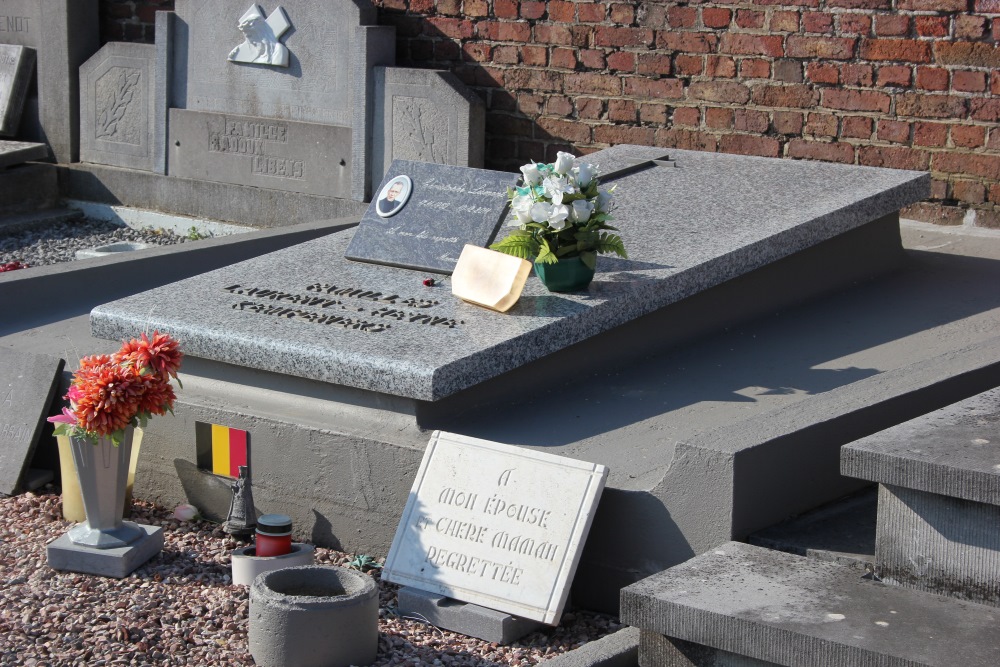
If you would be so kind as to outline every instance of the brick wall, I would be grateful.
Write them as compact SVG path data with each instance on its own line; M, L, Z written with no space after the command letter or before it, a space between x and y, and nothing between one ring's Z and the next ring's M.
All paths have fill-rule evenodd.
M671 2L602 2L551 0L376 0L381 23L397 26L397 61L400 65L453 69L487 104L487 166L511 171L530 159L551 160L558 149L585 152L622 142L702 150L932 171L932 201L909 209L909 217L954 225L968 219L981 226L1000 228L1000 0L751 0ZM171 0L102 0L107 38L150 39L151 11L169 6Z

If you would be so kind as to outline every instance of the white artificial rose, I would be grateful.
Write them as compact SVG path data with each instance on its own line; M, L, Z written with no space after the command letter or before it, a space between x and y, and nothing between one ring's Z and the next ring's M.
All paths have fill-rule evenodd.
M535 163L531 163L523 166L520 169L523 175L524 181L527 184L533 186L539 184L542 180L542 175Z
M592 163L582 163L574 170L576 173L576 181L581 190L585 189L589 186L591 182L598 174L597 168Z
M529 196L519 195L514 197L511 203L511 207L514 213L517 223L524 224L532 221L531 212L533 201Z
M541 223L548 221L553 205L547 202L535 202L530 209L530 216L533 221Z
M567 175L572 169L575 158L575 156L569 153L563 152L558 152L556 160L553 164L553 168L556 173L560 175Z
M542 184L545 196L551 199L554 204L562 204L564 194L571 194L577 191L575 187L566 177L555 177L552 176L545 178Z
M553 206L548 219L549 224L553 229L560 230L564 229L567 225L570 214L570 208L565 205L557 205Z
M598 195L596 204L597 204L596 208L598 212L604 213L608 213L614 196L609 192L605 190L601 190Z
M594 203L588 200L576 200L572 202L573 210L573 214L576 222L583 223L587 222L593 213L594 207Z

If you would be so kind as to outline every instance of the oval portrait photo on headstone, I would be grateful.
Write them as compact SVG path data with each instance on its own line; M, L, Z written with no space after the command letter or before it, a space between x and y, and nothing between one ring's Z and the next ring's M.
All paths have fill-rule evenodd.
M412 190L412 181L407 175L400 175L387 182L379 193L376 203L376 213L383 218L391 217L400 211L406 205Z

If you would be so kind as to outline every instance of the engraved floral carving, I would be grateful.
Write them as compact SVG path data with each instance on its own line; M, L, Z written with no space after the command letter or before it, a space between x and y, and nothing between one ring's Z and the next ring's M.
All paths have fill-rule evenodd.
M97 83L96 138L127 143L139 143L136 131L134 113L129 113L134 107L142 72L135 68L113 67Z
M446 163L448 151L447 140L447 128L441 126L441 119L435 117L433 104L428 99L397 96L393 98L393 131L392 158L397 159L406 159L437 163Z

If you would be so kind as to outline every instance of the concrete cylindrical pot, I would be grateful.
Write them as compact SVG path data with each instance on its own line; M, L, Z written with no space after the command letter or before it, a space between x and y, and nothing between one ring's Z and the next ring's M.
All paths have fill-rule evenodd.
M264 667L342 667L367 665L375 661L378 645L378 588L372 578L360 572L341 567L308 565L271 571L258 576L250 588L249 650L257 665Z
M258 575L270 571L279 569L313 564L315 548L311 545L300 543L292 543L291 552L280 556L266 557L256 557L255 545L252 545L235 550L232 554L232 576L233 584L250 586Z

